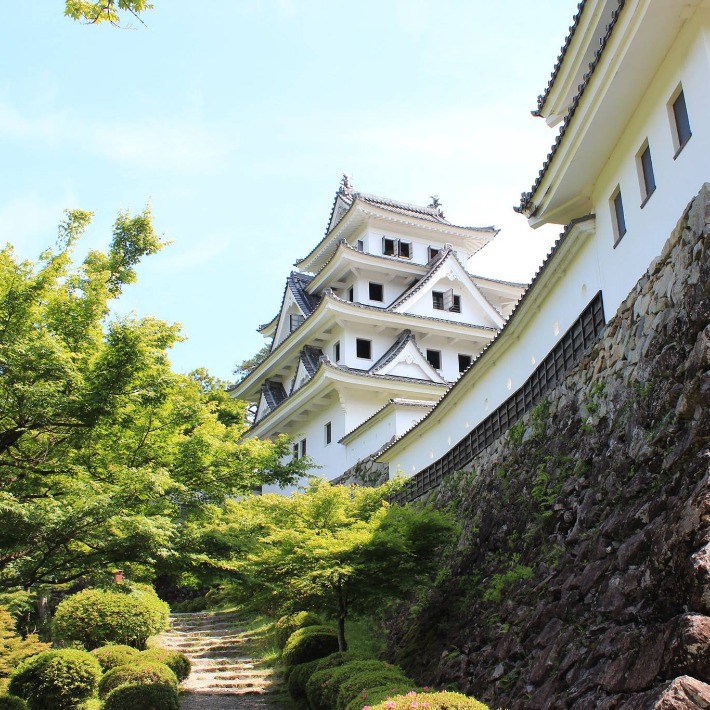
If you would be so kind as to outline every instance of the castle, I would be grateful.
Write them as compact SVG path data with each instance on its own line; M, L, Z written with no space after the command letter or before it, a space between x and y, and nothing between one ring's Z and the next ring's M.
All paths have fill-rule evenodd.
M275 338L271 356L234 389L235 396L260 402L251 435L266 437L285 431L299 442L294 455L309 454L331 479L371 456L393 474L412 477L404 498L414 499L467 462L529 410L579 360L660 251L678 216L708 177L707 157L710 153L710 9L708 0L581 0L551 77L532 114L558 129L557 138L530 190L523 194L518 208L533 228L545 224L562 224L564 231L524 294L522 286L468 275L465 260L496 234L493 228L459 228L445 221L436 199L427 209L358 193L345 180L336 198L326 236L289 277L280 314L261 331Z

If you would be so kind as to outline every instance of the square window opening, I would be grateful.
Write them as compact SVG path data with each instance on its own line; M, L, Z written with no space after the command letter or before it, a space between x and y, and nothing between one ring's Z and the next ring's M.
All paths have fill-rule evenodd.
M361 359L371 359L371 341L366 339L356 338L356 356Z
M444 310L444 293L437 291L432 291L432 305L435 310Z
M428 246L428 260L430 261L434 259L440 253L440 249L436 248L430 246L429 248Z
M472 362L472 356L465 354L458 354L458 361L459 373L462 373L469 368Z
M435 350L427 349L426 353L426 357L427 361L431 364L434 369L439 370L441 369L441 351Z
M370 300L380 302L384 302L384 288L382 284L370 282L369 285L369 296Z
M392 238L383 237L382 247L382 251L383 255L390 256L396 256L396 240Z
M412 259L412 244L409 242L399 241L399 257L406 259Z

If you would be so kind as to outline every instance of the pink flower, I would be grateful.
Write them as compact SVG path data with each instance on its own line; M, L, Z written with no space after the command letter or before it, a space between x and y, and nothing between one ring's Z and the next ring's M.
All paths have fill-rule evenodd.
M418 703L416 701L412 701L409 707L412 708L418 708Z
M366 706L368 705L364 706L362 710L370 710L370 706Z
M385 708L390 708L388 709L395 708L396 708L396 703L393 701L387 701L384 705Z
M416 691L409 691L406 695L406 697L413 697L417 695Z

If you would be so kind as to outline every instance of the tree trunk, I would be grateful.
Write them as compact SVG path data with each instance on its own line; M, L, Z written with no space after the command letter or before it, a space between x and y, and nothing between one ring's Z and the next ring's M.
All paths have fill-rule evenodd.
M341 614L338 617L338 637L339 651L347 651L348 649L346 640L345 635L345 616Z

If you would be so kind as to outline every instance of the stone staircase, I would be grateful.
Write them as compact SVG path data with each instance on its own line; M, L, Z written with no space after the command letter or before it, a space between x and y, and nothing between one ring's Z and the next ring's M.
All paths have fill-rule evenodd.
M185 653L192 661L192 671L188 679L181 685L181 710L276 710L269 697L272 681L272 671L252 656L257 638L242 626L243 622L238 615L231 613L201 612L195 613L170 614L170 628L155 639L156 645Z

